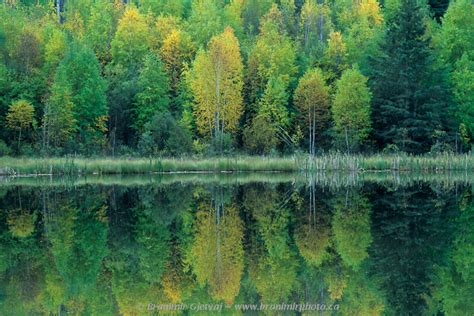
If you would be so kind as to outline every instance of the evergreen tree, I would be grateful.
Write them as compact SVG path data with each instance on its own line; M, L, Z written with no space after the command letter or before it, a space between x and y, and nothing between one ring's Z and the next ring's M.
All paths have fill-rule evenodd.
M434 68L434 62L426 32L424 10L417 1L407 0L402 0L398 11L388 23L388 30L381 48L383 52L373 60L372 76L371 80L374 99L372 112L376 138L380 147L390 144L395 144L402 150L414 153L420 153L428 151L433 143L435 131L440 130L446 130L448 123L441 119L441 111L446 109L449 103L443 72Z

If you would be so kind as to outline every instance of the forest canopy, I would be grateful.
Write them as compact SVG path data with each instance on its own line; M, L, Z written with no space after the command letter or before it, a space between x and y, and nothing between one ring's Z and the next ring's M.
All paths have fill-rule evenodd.
M404 152L415 154L470 151L474 141L474 5L470 0L130 0L2 0L0 4L0 155L193 155L207 155L236 153L259 154L288 154L300 151L314 155L334 150L353 153Z

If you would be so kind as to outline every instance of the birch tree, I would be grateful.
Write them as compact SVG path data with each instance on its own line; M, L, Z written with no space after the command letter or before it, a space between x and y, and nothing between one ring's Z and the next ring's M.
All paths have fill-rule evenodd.
M320 140L322 139L321 135L328 127L330 118L329 99L329 89L325 84L323 75L321 69L309 69L300 80L297 88L295 92L295 104L299 111L300 118L308 134L309 144L309 152L311 156L314 156L316 151L316 136Z
M198 129L200 133L214 137L221 135L227 131L234 132L237 128L242 111L243 66L239 48L239 43L231 28L226 28L223 33L212 38L207 52L203 51L198 52L193 65L192 77L190 82L195 101L194 113Z

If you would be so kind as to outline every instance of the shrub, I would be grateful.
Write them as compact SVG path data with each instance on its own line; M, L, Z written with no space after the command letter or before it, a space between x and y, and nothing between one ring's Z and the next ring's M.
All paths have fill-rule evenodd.
M0 140L0 156L7 156L11 154L11 150L6 143L2 140Z
M251 125L246 127L243 135L245 146L249 148L252 153L262 154L266 154L270 152L277 145L276 131L270 120L267 116L263 115L257 115L252 121Z
M192 141L190 133L179 125L174 118L169 112L161 112L154 115L150 122L145 125L145 130L140 139L138 146L143 155L180 155L184 153L188 153L192 151Z

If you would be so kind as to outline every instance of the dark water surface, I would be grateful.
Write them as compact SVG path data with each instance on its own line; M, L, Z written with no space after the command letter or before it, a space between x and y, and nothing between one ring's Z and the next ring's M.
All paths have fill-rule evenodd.
M0 179L0 315L127 315L162 314L167 309L184 309L167 312L193 314L200 308L205 315L212 309L229 314L245 314L241 309L265 308L267 314L300 314L305 309L327 309L323 312L306 310L305 314L342 315L474 315L474 196L472 175L342 174L308 176L276 174L206 175L189 175L66 179L58 178Z

